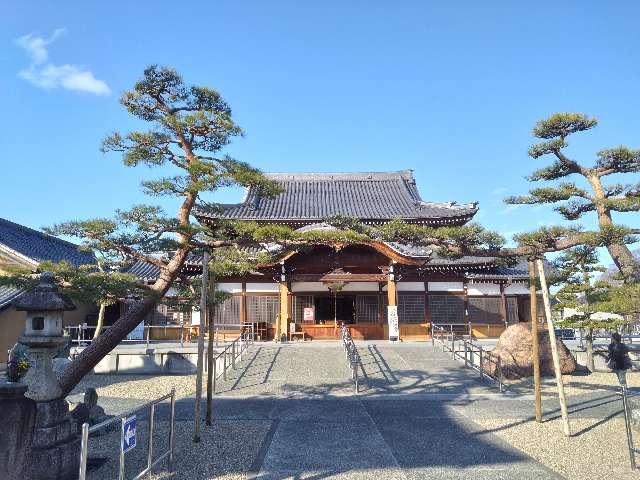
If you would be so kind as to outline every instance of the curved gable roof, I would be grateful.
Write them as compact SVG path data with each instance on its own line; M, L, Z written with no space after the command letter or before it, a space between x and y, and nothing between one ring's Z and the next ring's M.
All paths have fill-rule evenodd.
M197 211L196 216L206 220L216 218L278 222L313 223L337 215L355 218L370 222L385 222L397 218L409 221L434 224L460 224L470 220L477 211L477 204L438 203L422 201L411 170L393 172L335 173L265 173L266 177L279 183L283 188L283 192L271 198L262 196L256 189L249 189L243 203L222 205L220 211Z

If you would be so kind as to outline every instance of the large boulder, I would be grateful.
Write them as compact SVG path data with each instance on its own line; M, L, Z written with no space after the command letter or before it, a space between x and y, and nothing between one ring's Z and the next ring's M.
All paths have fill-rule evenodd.
M508 327L499 338L496 346L491 354L499 356L503 377L507 379L516 379L533 376L531 323L518 323ZM539 349L541 376L551 376L555 375L553 363L549 333L546 329L538 328L539 340ZM572 374L577 368L577 362L569 350L560 339L556 339L557 344L562 374ZM496 367L494 362L486 361L484 366L489 372L494 375Z

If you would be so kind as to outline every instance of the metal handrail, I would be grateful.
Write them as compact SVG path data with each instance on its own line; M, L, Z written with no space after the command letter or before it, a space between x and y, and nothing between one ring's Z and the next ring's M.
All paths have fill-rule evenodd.
M133 480L141 479L145 475L150 472L153 467L158 464L166 458L168 458L168 471L172 471L174 463L175 437L175 389L172 389L170 393L120 414L112 418L90 427L88 423L83 423L81 433L79 476L79 480L86 480L88 453L88 446L89 434L96 432L120 421L122 428L120 442L119 469L118 480L124 480L125 476L125 455L122 440L124 433L124 427L126 419L132 415L149 407L149 435L147 449L147 466L135 476ZM154 418L155 412L155 405L167 399L170 399L170 425L169 444L168 449L153 460L153 437L155 422Z
M346 359L351 372L351 376L355 386L355 393L359 394L358 369L361 364L360 356L356 346L352 338L348 328L343 322L341 325L341 335L343 346L345 350Z
M216 394L216 379L220 376L217 372L217 366L219 358L222 357L223 367L222 375L224 380L227 380L227 370L229 367L236 368L236 359L242 360L243 354L255 340L254 328L253 324L243 324L239 336L234 339L213 357L213 382L212 393ZM219 345L216 338L216 346ZM225 325L228 326L238 326L236 325ZM227 362L230 356L230 363Z
M495 381L498 385L500 393L505 390L503 370L500 357L471 340L452 332L447 332L444 328L434 325L432 332L432 346L437 341L441 342L443 352L450 351L452 359L461 359L464 363L465 367L474 369L478 371L481 379L486 378ZM494 364L493 373L488 372L485 364ZM456 342L463 345L461 350L456 346ZM474 361L478 358L478 364Z

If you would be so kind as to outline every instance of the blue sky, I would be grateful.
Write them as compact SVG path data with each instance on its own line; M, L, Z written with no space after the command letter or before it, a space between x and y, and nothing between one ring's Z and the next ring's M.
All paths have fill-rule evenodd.
M505 206L502 197L527 191L525 175L543 163L526 155L535 121L557 111L580 111L599 117L600 127L571 140L570 153L579 160L592 159L598 149L623 144L640 148L640 48L638 24L639 2L568 1L564 2L463 1L439 2L415 1L193 1L183 4L158 1L96 2L5 1L0 4L0 102L4 111L0 119L2 149L1 216L36 228L67 219L109 215L112 211L144 200L137 185L153 171L124 169L117 157L99 153L100 140L110 131L140 127L117 103L120 93L131 86L150 62L174 66L189 82L216 87L233 107L235 118L247 134L228 148L229 153L266 171L369 171L414 169L424 200L480 202L479 222L508 235L561 221L550 209ZM238 192L227 192L217 198L222 201L238 201ZM638 226L637 214L627 215L625 223Z

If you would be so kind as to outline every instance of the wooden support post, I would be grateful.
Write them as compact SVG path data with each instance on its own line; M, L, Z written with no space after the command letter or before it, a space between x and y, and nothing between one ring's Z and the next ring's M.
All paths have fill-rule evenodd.
M387 280L387 297L389 306L397 306L397 286L394 278L390 274Z
M277 334L280 339L283 335L286 339L288 335L289 312L289 290L286 281L281 283L280 284L280 323L279 327L280 329Z
M206 426L211 426L212 422L212 406L213 384L213 371L214 355L213 346L214 324L213 320L214 318L213 311L210 311L210 307L207 302L205 309L208 333L207 360L207 398L206 421ZM212 274L210 283L208 280L208 291L210 291L212 296L215 296L215 276ZM207 263L209 260L207 251L207 253Z
M544 272L542 259L538 258L536 262L542 290L546 319L550 340L558 392L563 423L563 429L565 436L569 437L571 434L563 382L558 350L556 340L554 324L551 315L551 310L549 298L549 293Z
M528 263L529 269L530 312L531 320L532 352L533 373L534 381L535 411L536 422L541 423L542 419L541 383L540 361L539 354L539 340L537 320L537 294L535 268L534 260L530 259Z
M205 250L202 263L202 280L200 306L200 323L198 331L197 373L196 380L196 387L195 410L194 417L195 425L193 441L200 442L200 417L202 390L202 382L204 346L204 329L206 326L206 314L208 286L208 274L209 252Z
M503 283L499 283L500 297L500 315L501 319L505 326L505 329L508 325L507 313L506 304L506 299L504 289L505 287Z

